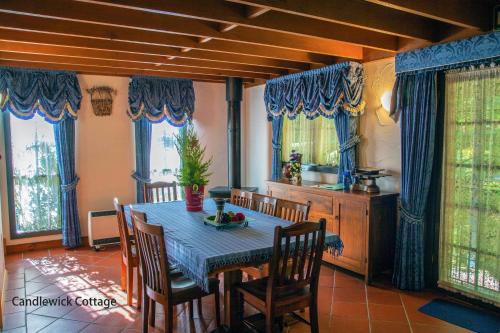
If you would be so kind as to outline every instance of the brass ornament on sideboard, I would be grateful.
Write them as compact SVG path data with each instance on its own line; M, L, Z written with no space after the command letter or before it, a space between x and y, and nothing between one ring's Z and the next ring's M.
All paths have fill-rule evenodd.
M112 111L113 95L116 95L116 90L110 87L106 86L96 86L86 90L90 94L92 107L95 115L98 116L107 116L111 115Z

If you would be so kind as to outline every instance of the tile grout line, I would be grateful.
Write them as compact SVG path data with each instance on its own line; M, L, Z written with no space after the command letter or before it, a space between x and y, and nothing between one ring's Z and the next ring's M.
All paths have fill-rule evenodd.
M364 286L365 293L365 297L366 305L368 320L369 328L369 332L371 333L372 330L371 319L369 308L368 301L368 295L366 282Z
M408 313L407 313L405 305L401 296L401 293L398 292L398 293L401 303L402 304L405 315L406 318L409 326L410 332L411 333L413 333L413 329L411 323L409 319Z

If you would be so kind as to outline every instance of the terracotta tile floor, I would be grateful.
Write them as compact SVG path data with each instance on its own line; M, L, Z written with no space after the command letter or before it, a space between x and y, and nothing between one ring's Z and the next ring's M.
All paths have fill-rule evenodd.
M98 252L87 249L72 251L57 249L40 251L11 255L6 258L6 265L9 272L8 285L5 299L4 332L42 332L57 333L86 332L127 333L140 332L141 322L140 313L135 309L126 305L126 294L120 288L120 251L115 247ZM319 297L320 311L319 315L321 332L355 333L362 332L382 333L401 332L466 332L466 330L418 312L418 308L439 295L428 293L416 293L400 292L389 287L366 286L357 278L324 266L321 272ZM119 304L116 308L104 309L98 306L46 307L22 307L13 305L12 300L15 296L31 298L38 296L57 297L62 295L102 298L115 298ZM203 318L199 317L195 310L195 320L189 321L185 306L178 306L174 326L177 332L207 332L215 328L213 305L213 298L203 299ZM309 332L309 327L300 322L287 328L287 332ZM160 328L163 320L160 306L157 306L157 324ZM161 332L161 329L150 329L150 332ZM248 307L248 314L253 311Z

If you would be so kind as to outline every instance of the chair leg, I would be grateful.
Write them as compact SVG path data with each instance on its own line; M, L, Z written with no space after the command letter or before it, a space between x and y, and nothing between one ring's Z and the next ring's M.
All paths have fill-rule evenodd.
M133 267L131 266L127 266L127 304L130 306L132 306L133 291L133 279L134 281L133 274Z
M198 313L199 317L202 318L203 318L202 305L202 299L201 297L197 299Z
M149 308L150 306L149 312L150 310L149 317L149 325L153 327L155 326L156 308L156 302L152 299L151 298L149 304L150 304Z
M127 277L126 279L127 270L127 266L123 260L121 262L121 287L122 291L125 291L126 289Z
M310 317L311 333L319 333L318 313L317 302L317 300L315 299L311 301L310 308Z
M219 327L221 326L220 309L220 297L219 290L217 289L214 294L215 300L215 305L216 319L216 323L217 327Z
M173 331L173 306L169 305L168 306L164 306L164 314L165 318L164 323L164 332L167 333L172 333Z
M137 309L139 309L141 308L142 300L142 276L141 276L139 267L137 267Z
M274 318L272 314L270 313L266 313L265 326L265 332L268 333L274 333Z
M149 302L149 298L147 294L145 293L143 298L142 311L142 332L144 333L148 333L149 326L148 323L149 307L150 303Z
M194 317L194 307L193 300L190 300L188 303L188 308L190 319L193 319Z

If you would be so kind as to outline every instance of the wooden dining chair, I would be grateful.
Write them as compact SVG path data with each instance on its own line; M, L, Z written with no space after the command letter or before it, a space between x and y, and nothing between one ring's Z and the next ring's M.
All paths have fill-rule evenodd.
M168 202L177 200L177 184L174 180L174 182L162 182L144 183L144 202L149 203Z
M287 313L293 313L295 317L309 324L313 333L319 333L317 300L319 277L324 246L326 227L326 219L320 219L319 223L311 222L298 223L286 228L279 226L275 228L274 242L272 260L270 264L270 273L269 277L241 283L236 287L246 302L261 312L266 316L265 325L266 333L275 333L275 323ZM294 313L302 309L309 307L310 318L309 322ZM290 267L289 261L293 262Z
M121 257L121 289L127 291L127 303L130 307L132 305L133 291L133 284L134 276L133 271L136 267L137 285L137 308L141 308L142 289L141 285L142 285L139 267L139 259L136 247L133 241L133 235L131 235L125 218L124 206L120 204L118 198L114 198L113 203L116 211L120 237Z
M157 301L162 305L164 312L164 332L169 333L173 333L173 311L175 306L182 303L189 302L190 318L193 319L193 300L198 299L198 310L202 317L201 298L210 295L214 295L215 299L215 311L217 328L220 326L220 311L219 280L212 278L209 281L209 292L207 293L193 281L183 276L172 276L169 272L169 263L165 245L164 231L162 226L150 224L147 224L147 217L145 213L138 212L131 209L135 237L136 237L140 261L140 265L143 278L143 286L144 292L142 316L143 332L148 333L149 325L155 326L155 311Z
M239 189L233 188L232 187L231 192L230 203L237 206L250 209L252 204L252 198L254 194L253 192L244 191Z
M287 200L278 199L278 203L277 201L275 216L280 218L294 223L298 223L304 221L308 219L309 212L310 210L311 202L309 201L305 204Z
M276 211L276 207L278 199L273 197L259 194L253 194L252 199L252 204L251 209L258 212L265 214L274 216Z
M276 206L275 216L280 218L294 223L298 223L307 220L308 218L311 202L309 201L305 204L287 200L279 199L278 198ZM262 278L268 275L269 269L269 264L264 264L254 267L249 267L242 269L247 275L249 279Z

